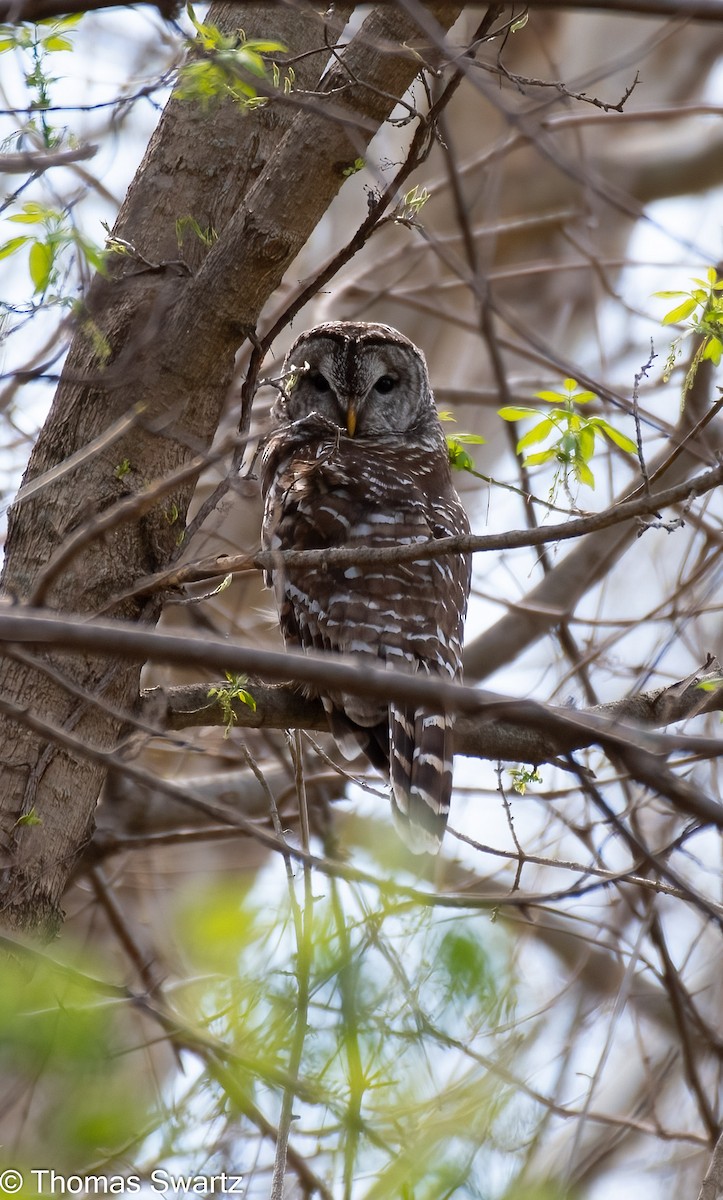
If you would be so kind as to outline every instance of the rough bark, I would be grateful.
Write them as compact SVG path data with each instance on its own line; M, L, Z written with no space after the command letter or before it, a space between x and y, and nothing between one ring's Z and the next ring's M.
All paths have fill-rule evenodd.
M211 445L233 371L235 352L344 181L344 170L362 151L419 70L418 58L388 49L415 40L415 25L405 14L390 8L372 12L345 54L345 68L337 65L326 77L312 112L279 102L244 116L232 104L204 113L191 104L170 100L113 230L135 250L118 258L110 277L94 281L52 407L10 517L3 590L16 601L39 600L58 610L91 615L138 577L165 568L175 557L202 455ZM0 841L3 857L0 904L6 924L52 932L61 920L60 899L72 865L90 836L102 772L101 765L43 741L37 734L5 716L0 723L3 774L0 798ZM3 662L2 696L101 750L115 746L123 712L138 694L139 665L127 659L88 655L75 658L54 654L55 679L24 661ZM227 30L241 26L248 35L282 40L293 56L323 45L321 22L313 13L260 6L217 5L208 18ZM116 605L113 616L151 624L159 617L160 601L133 598ZM211 244L177 244L176 220L188 216L215 233ZM297 62L297 88L316 87L327 56L312 55ZM63 674L83 691L106 701L106 708L83 703L58 680ZM51 567L67 538L86 530L60 571ZM461 6L437 5L431 9L447 29ZM38 479L75 454L74 466L37 488ZM102 537L92 524L100 512L106 516L117 506L118 523L105 519ZM99 354L100 336L110 353ZM115 472L126 459L130 469Z

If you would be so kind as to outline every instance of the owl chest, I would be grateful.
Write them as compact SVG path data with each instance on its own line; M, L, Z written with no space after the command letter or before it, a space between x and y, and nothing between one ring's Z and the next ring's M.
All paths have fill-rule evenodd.
M429 536L428 499L418 482L419 476L366 448L363 455L300 456L292 459L277 477L272 503L277 515L276 531L281 545L305 548L358 544L382 545L407 540L420 540Z

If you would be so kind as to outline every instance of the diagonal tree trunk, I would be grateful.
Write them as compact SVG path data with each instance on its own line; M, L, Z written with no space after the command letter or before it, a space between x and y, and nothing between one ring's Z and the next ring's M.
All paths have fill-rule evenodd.
M282 42L295 62L296 89L318 93L300 111L282 100L244 115L231 103L206 112L189 103L171 98L119 215L114 234L134 249L117 258L109 279L96 278L77 329L58 390L11 514L3 585L6 596L80 614L95 613L140 576L165 568L174 557L203 455L211 445L233 373L235 352L254 329L262 309L344 182L345 174L416 76L420 60L401 47L420 39L411 17L389 5L373 10L343 56L319 82L328 59L322 18L306 9L218 4L207 17L223 29ZM0 787L0 908L6 925L52 934L62 918L60 901L69 873L91 832L101 776L98 766L47 743L6 718L0 724L3 772ZM139 667L119 657L51 655L33 662L20 655L2 661L3 697L103 749L116 744L123 714L138 698ZM152 624L159 617L159 601L132 599L115 606L113 615ZM175 222L189 217L209 238L185 237L181 263ZM433 4L427 8L447 30L463 5ZM38 486L40 478L75 455L69 469ZM97 530L93 520L114 510L119 517Z

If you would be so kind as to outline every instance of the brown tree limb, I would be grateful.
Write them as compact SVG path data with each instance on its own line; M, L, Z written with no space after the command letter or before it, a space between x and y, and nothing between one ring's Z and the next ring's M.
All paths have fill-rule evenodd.
M723 0L526 0L526 7L532 10L589 11L603 10L622 14L672 18L679 17L695 21L714 22L723 20ZM116 0L0 0L0 20L9 23L44 20L52 17L108 8L146 6L157 8L161 16L167 19L177 16L181 8L180 0L135 0L133 5ZM289 0L268 0L268 8L280 7ZM392 0L378 0L381 4L394 2Z
M632 778L668 798L675 807L702 822L723 828L723 807L705 795L701 789L667 769L661 757L676 750L714 758L721 754L721 740L677 735L659 735L637 727L627 727L609 716L552 707L530 700L521 700L428 677L375 669L337 656L282 654L190 636L176 637L117 622L101 623L8 608L0 613L0 643L32 643L35 647L52 646L88 654L111 653L116 661L157 661L254 674L283 683L290 678L323 690L330 686L387 701L404 701L457 713L474 715L478 721L501 721L531 730L545 746L557 737L581 738L584 745L596 744L621 759ZM53 727L45 718L30 717L30 709L2 699L0 709L14 724L23 713L21 723L36 731ZM87 760L96 763L106 760L89 752ZM63 737L56 727L55 739L63 745ZM75 734L68 745L77 745Z
M606 510L551 525L490 535L464 535L404 546L386 548L352 547L306 551L288 551L216 556L169 569L150 577L140 579L133 588L116 598L116 603L131 596L152 594L159 590L196 583L251 570L266 570L277 567L281 561L288 567L323 565L372 565L428 560L448 553L467 552L491 552L522 548L578 538L652 514L659 515L662 509L703 495L723 483L723 464L662 491L613 504ZM644 532L644 525L637 525L638 532Z
M684 680L613 702L580 710L581 715L600 717L623 728L661 728L703 713L723 711L723 686L706 691L700 686L722 677L720 667L714 661ZM510 722L495 720L481 722L477 717L458 716L455 728L455 747L458 754L487 759L536 763L550 760L590 744L589 736L581 730L541 734ZM239 700L231 700L235 728L329 730L326 714L320 701L308 698L292 686L273 687L250 680L246 686L253 696L255 709ZM228 723L227 709L209 692L229 687L224 681L213 684L193 684L167 688L152 688L142 692L140 717L146 712L175 731L193 727L223 726Z
M90 159L98 152L98 145L87 144L73 148L53 151L22 151L0 154L0 174L17 174L29 172L33 174L41 173L54 167L65 166Z

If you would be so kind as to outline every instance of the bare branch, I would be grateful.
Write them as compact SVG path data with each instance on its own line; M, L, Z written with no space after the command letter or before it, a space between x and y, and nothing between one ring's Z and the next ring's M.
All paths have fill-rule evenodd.
M21 151L13 153L0 154L0 174L19 174L28 172L38 174L54 167L65 166L94 157L98 150L98 145L87 145L61 150L44 152L38 151Z
M468 535L388 548L352 547L306 551L265 552L252 555L222 555L185 565L142 579L119 599L134 595L151 594L161 589L179 586L255 569L264 570L273 569L283 563L285 567L312 566L353 565L426 561L446 554L464 552L486 552L522 548L578 538L597 531L610 528L706 493L723 483L723 464L666 490L646 495L636 489L637 498L617 503L606 510L552 525L491 535Z

